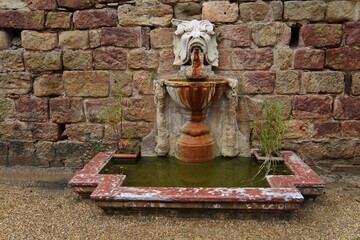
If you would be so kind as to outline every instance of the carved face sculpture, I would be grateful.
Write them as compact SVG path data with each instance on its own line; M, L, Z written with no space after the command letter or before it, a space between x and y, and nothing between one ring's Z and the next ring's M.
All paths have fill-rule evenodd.
M175 58L174 65L182 65L187 64L190 60L192 51L196 48L199 48L204 56L204 64L208 64L214 66L218 66L218 54L217 47L216 36L213 25L207 20L200 20L202 21L195 20L189 21L177 20L173 19L172 22L178 28L175 32L174 41L174 50Z

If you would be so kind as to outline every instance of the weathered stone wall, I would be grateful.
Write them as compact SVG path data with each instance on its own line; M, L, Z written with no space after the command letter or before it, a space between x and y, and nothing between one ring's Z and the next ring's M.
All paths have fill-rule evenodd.
M155 122L155 107L153 103L152 80L163 75L176 73L178 69L173 66L172 35L174 30L170 22L172 18L185 19L208 19L215 24L219 46L220 63L216 73L239 79L240 104L238 110L238 120L241 131L250 136L252 121L258 117L265 99L270 98L284 104L284 110L291 115L289 122L291 129L287 136L286 147L297 151L307 160L335 168L360 168L360 1L246 1L153 0L135 1L99 0L0 0L0 164L20 164L46 166L80 166L97 152L96 145L106 145L111 139L111 131L99 120L99 107L104 100L120 93L133 99L135 104L126 116L126 125L134 128L139 136L150 132Z

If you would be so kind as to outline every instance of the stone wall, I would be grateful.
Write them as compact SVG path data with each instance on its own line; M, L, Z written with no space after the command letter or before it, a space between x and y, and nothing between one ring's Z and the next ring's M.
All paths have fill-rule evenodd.
M79 167L89 160L97 151L97 146L107 146L111 139L110 130L99 120L99 107L103 101L120 93L133 99L133 106L126 116L126 125L134 128L139 136L149 133L155 122L155 108L153 102L152 80L167 74L175 74L178 69L173 66L172 37L174 29L171 25L171 19L208 19L215 24L219 46L220 63L216 73L240 79L238 120L241 131L251 136L251 122L258 117L265 99L269 98L284 104L284 110L291 115L289 122L291 129L287 136L286 147L299 152L306 160L334 168L360 168L360 2L355 1L251 1L147 0L142 1L92 0L0 0L0 164L14 164Z

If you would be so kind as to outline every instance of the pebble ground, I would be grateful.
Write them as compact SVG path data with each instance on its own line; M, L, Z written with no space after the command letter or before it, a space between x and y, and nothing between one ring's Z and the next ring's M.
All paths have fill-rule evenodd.
M355 174L325 174L321 176L329 183L324 194L314 200L306 200L302 205L301 209L290 214L247 214L230 211L223 211L219 212L186 210L180 211L152 211L148 212L128 211L113 213L105 212L96 206L91 200L81 198L65 185L74 173L64 169L40 169L24 167L18 167L12 168L0 167L0 240L15 239L135 239L307 239L360 239L360 176Z

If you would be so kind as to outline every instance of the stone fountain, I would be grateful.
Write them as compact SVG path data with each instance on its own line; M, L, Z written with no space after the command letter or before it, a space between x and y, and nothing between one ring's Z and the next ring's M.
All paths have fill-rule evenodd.
M211 160L216 156L233 157L239 155L250 156L249 140L238 129L236 118L236 109L238 101L237 89L238 83L235 79L217 77L211 67L218 67L218 55L216 37L213 26L208 20L196 21L198 20L187 21L173 20L172 22L177 28L174 34L174 52L175 58L174 65L180 65L180 70L177 76L169 77L156 80L154 84L155 99L157 114L157 127L148 138L144 139L142 151L143 155L174 156L184 162L202 162ZM148 142L156 142L156 146L149 147Z

